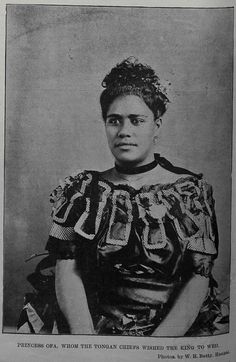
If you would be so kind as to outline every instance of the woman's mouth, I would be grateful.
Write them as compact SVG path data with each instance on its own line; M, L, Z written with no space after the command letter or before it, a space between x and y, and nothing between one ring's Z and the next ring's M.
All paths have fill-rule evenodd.
M115 145L117 146L114 147L118 147L122 148L125 147L123 148L130 147L135 147L138 145L134 143L125 142L121 142Z

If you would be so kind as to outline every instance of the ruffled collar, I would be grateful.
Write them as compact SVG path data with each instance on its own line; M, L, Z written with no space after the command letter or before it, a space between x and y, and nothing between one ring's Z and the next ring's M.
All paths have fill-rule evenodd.
M191 247L195 247L196 241L199 245L198 250L204 250L208 253L215 253L211 222L214 204L211 194L211 188L203 179L192 175L181 177L171 183L156 183L152 185L144 185L138 189L126 184L116 184L106 179L97 171L85 171L67 179L64 184L53 192L53 218L56 223L62 225L68 230L81 236L88 240L92 240L105 232L104 237L104 245L114 245L121 248L128 244L132 229L138 235L145 250L154 250L166 248L177 238ZM208 250L204 246L204 237L212 241ZM176 235L173 240L169 240L168 234L171 229ZM54 231L52 236L58 237Z
M164 183L146 184L138 188L136 188L128 184L122 183L114 183L110 181L103 177L101 172L99 171L89 170L91 171L88 171L92 176L94 178L98 181L100 181L106 184L113 190L123 190L128 192L131 194L137 194L145 192L161 190L163 189L166 190L185 183L187 182L191 182L191 181L195 182L199 180L203 181L203 178L201 174L201 178L196 178L195 176L191 175L183 176L172 182Z

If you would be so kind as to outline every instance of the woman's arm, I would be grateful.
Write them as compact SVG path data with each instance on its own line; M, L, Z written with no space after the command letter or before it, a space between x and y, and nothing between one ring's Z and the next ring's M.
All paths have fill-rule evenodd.
M79 272L76 267L76 260L66 259L68 260L57 260L56 268L55 273L55 282L56 294L59 306L61 310L65 316L69 324L71 334L95 334L92 320L88 305L87 299L83 283Z
M155 330L152 335L155 336L184 336L195 320L198 314L204 300L207 294L209 282L209 278L202 276L199 274L194 274L191 278L185 285L180 293L170 311L167 315L163 321Z

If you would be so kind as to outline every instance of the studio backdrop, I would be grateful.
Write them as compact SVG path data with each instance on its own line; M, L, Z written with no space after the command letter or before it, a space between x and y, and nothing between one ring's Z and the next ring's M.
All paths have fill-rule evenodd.
M4 332L14 332L22 305L25 292L33 290L25 278L33 270L38 260L24 261L32 254L44 251L51 222L49 196L60 180L77 170L84 169L104 170L114 165L106 141L99 101L102 80L112 67L129 56L135 56L143 63L149 64L159 75L166 87L171 102L163 119L163 124L156 151L177 165L197 172L202 172L209 183L213 185L220 239L219 255L214 268L214 277L218 282L221 295L225 297L229 296L230 247L231 169L233 29L233 8L214 9L99 7L32 5L7 5L6 50L5 169L4 254Z

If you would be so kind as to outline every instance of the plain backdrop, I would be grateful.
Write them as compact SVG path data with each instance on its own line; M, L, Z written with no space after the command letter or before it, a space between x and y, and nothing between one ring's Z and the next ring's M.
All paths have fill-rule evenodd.
M171 102L163 121L162 131L158 141L157 151L176 164L196 172L203 172L206 179L213 185L220 238L219 256L215 263L214 274L224 295L229 293L231 178L232 96L233 51L233 8L210 9L136 8L31 5L7 5L6 65L5 181L4 246L4 327L16 327L25 292L33 290L25 279L40 259L25 263L25 259L34 253L43 251L46 243L50 225L50 210L49 195L61 179L78 169L93 169L102 170L112 166L113 162L106 141L99 103L99 97L102 90L101 81L114 65L131 55L152 66L168 86L168 91Z

